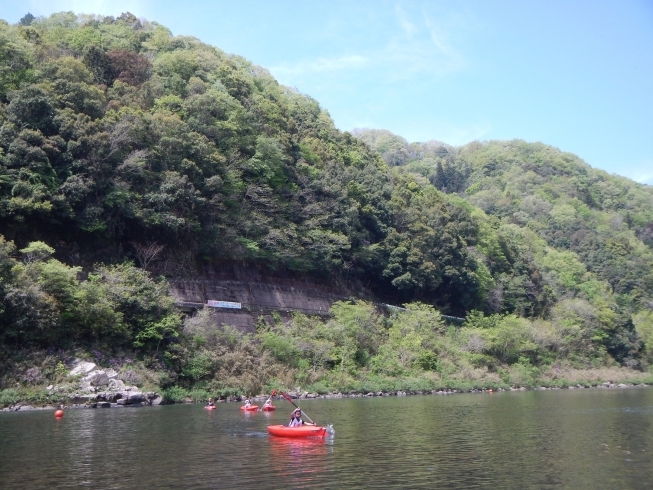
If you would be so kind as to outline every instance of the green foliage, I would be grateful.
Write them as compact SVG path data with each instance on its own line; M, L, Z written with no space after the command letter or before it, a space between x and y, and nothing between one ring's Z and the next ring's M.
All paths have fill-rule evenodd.
M540 375L540 370L536 367L533 366L528 358L520 357L519 360L508 369L502 372L502 379L508 384L515 386L519 386L531 388L535 386L538 383Z
M642 311L633 317L634 324L639 337L644 342L644 354L649 365L653 365L653 311Z
M496 288L487 295L488 306L496 311L502 309L528 314L541 314L549 308L552 294L577 294L585 282L598 279L616 293L629 295L634 301L630 306L636 309L644 307L653 295L653 253L651 249L652 197L650 188L591 168L575 156L541 144L531 144L518 140L506 142L471 143L463 147L453 148L438 143L412 144L387 132L360 131L357 136L370 144L387 159L395 156L397 144L407 151L406 156L400 165L429 177L434 185L448 192L445 169L449 166L465 177L464 184L453 190L463 193L468 201L495 219L491 228L481 225L478 249L496 281ZM529 258L531 244L515 243L514 237L506 237L502 230L507 224L521 228L521 235L531 231L538 235L549 248L536 244L538 259L536 267ZM520 299L519 290L531 293ZM395 141L394 147L384 142ZM484 221L483 215L475 214ZM588 279L587 273L595 275Z
M29 31L23 31L8 25L0 21L0 101L6 102L8 93L19 88L21 84L32 80L33 76L33 47L21 36L21 32L29 33ZM29 25L32 20L25 16L22 20L21 25Z
M4 407L12 405L18 402L20 399L19 395L17 391L13 389L5 389L0 392L0 406Z
M203 311L195 317L187 319L181 341L182 374L187 382L208 382L215 386L234 386L244 391L257 384L257 376L264 372L280 386L308 386L317 391L344 390L376 391L398 389L413 385L415 389L431 389L467 385L473 387L534 386L540 383L546 371L561 363L590 366L605 361L606 349L601 340L591 338L596 332L588 318L566 317L558 310L554 321L522 319L513 314L484 316L479 312L473 312L462 327L445 327L439 313L430 306L418 303L407 304L405 310L395 310L388 316L382 315L372 304L359 301L335 303L327 320L296 314L290 319L259 328L255 336L236 334L228 327L216 325L211 312ZM582 304L567 306L582 314Z
M40 241L32 242L27 247L19 251L24 255L26 262L41 261L49 257L54 253L54 249L46 244Z
M24 26L29 26L35 18L32 14L28 12L28 13L19 20L19 24L23 25Z
M166 283L153 281L146 272L131 265L98 266L86 281L78 281L79 267L70 267L49 256L56 251L43 242L33 242L20 251L25 258L25 263L19 263L9 255L13 252L13 244L0 238L0 262L4 267L5 275L0 290L4 307L0 312L0 338L6 342L10 340L31 343L35 345L55 345L78 340L87 341L109 341L117 345L132 345L148 351L158 351L162 342L168 342L177 336L181 322Z
M297 358L299 354L299 350L295 346L292 341L273 332L266 332L260 335L263 348L269 351L273 355L275 359L283 363L296 367L298 363Z
M529 333L530 325L528 320L511 315L508 315L502 319L496 327L488 331L485 337L489 344L488 351L500 361L509 364L516 362L520 356L534 350L535 346L529 339Z
M184 403L189 394L188 390L178 386L173 386L162 390L162 397L166 403Z

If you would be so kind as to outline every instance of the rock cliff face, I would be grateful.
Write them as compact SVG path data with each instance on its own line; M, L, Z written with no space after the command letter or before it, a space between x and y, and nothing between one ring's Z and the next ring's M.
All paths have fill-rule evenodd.
M189 312L206 304L208 300L226 301L241 303L242 309L215 308L220 323L231 325L246 331L252 331L256 320L260 315L265 316L276 310L282 314L297 311L308 314L326 314L334 301L348 299L348 291L344 288L340 289L324 285L311 278L290 277L281 273L275 275L263 269L233 265L220 268L208 268L202 271L200 275L192 278L169 279L173 295L178 298L185 311ZM355 293L360 298L361 292Z

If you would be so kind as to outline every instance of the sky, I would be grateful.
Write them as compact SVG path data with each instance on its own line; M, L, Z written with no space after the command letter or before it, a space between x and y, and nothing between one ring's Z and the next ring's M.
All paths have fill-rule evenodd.
M473 141L521 139L531 142L539 141L576 154L592 166L653 186L653 0L477 0L473 1L353 0L258 0L181 0L2 0L0 17L14 24L28 11L37 16L62 11L116 15L126 11L167 26L176 35L191 35L270 70L277 80L315 98L330 114L339 129L369 128L388 129L412 142L435 139L457 146Z

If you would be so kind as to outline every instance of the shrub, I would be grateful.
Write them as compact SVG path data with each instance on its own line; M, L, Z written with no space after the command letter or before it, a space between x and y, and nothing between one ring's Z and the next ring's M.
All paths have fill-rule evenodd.
M32 385L40 383L44 380L41 370L37 367L33 367L28 369L27 369L22 377L23 382L27 384L31 384Z
M7 389L0 391L0 406L4 406L3 407L15 404L20 400L19 395L17 391L13 389Z
M183 403L188 396L188 391L182 387L176 386L172 386L162 390L161 394L163 399L167 403Z

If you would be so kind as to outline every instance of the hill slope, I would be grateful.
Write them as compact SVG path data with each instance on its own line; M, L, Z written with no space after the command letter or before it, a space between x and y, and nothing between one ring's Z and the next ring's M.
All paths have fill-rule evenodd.
M482 304L481 285L475 275L476 265L465 244L474 240L475 229L466 208L408 177L392 172L376 154L347 133L337 131L327 113L314 100L277 84L267 71L192 38L171 36L169 31L156 23L143 23L127 14L120 18L78 17L64 13L33 21L29 26L2 26L2 37L8 50L7 66L24 66L24 71L3 71L0 145L2 149L0 211L4 224L0 232L20 246L38 238L53 245L61 259L82 265L137 256L152 241L164 246L154 271L169 276L192 274L199 264L240 261L317 276L326 281L343 280L371 284L377 291L399 301L419 297L431 302L453 293L460 301L437 300L445 307L459 312ZM445 235L433 231L445 227Z
M576 156L540 143L527 143L522 140L478 142L456 147L434 140L426 143L408 143L405 139L386 130L357 129L353 134L379 153L389 165L428 178L433 186L446 193L457 195L485 212L500 238L505 233L519 236L520 246L526 246L536 259L545 282L551 287L559 304L567 298L596 298L596 286L603 290L612 311L619 311L627 317L634 317L646 339L651 326L640 318L649 317L653 302L653 188L592 168ZM490 295L488 308L527 312L528 306L518 297L525 287L532 288L531 280L501 271L506 255L487 243L477 248L496 281L497 287ZM551 270L552 263L557 263L557 271Z
M576 156L540 143L527 143L520 140L506 141L476 142L457 148L434 141L424 144L408 144L404 139L386 131L360 130L355 134L380 153L387 162L427 177L435 187L445 192L457 193L466 200L502 222L534 231L555 249L573 251L592 272L609 283L614 293L628 296L634 307L650 306L653 296L653 188L590 167Z
M439 142L412 144L386 131L340 132L315 100L278 84L266 70L190 37L173 37L165 27L124 14L117 18L60 13L14 25L0 23L0 175L0 342L7 353L17 346L68 348L137 349L145 364L167 370L164 385L259 388L274 379L341 389L369 381L375 388L396 378L417 379L420 386L447 386L470 378L479 383L534 383L562 365L584 368L619 364L642 370L653 355L653 255L651 251L653 196L650 188L593 170L576 157L546 146L518 141L473 143L457 149ZM164 285L142 269L172 279L189 278L206 268L225 268L236 263L352 293L365 287L381 301L412 304L385 317L365 302L337 303L328 322L299 315L288 321L260 322L251 337L217 330L209 312L182 324ZM468 318L460 329L446 329L436 309Z

